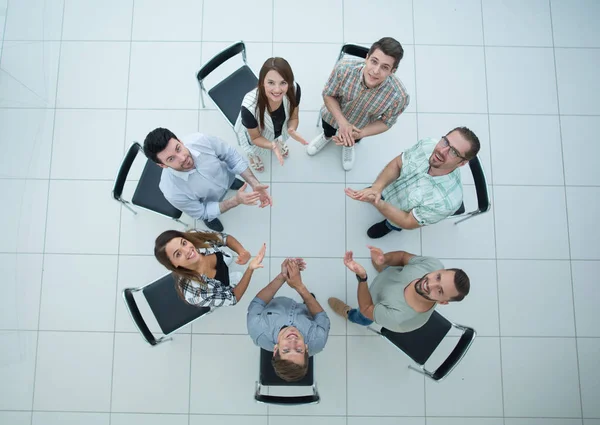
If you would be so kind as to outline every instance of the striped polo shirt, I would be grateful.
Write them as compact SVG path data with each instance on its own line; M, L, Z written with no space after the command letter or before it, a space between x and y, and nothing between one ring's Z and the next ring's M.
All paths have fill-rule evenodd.
M380 119L390 128L394 125L399 115L405 110L409 103L409 96L401 81L393 73L380 84L373 88L369 88L365 85L363 77L363 70L365 66L365 61L343 60L337 63L326 84L322 94L336 98L340 104L342 113L350 123L361 129L370 123ZM339 127L333 116L324 105L321 110L321 118L335 128Z
M402 153L402 166L400 176L383 190L382 195L385 200L395 207L407 212L412 211L414 217L421 226L434 224L454 214L460 207L463 197L460 168L457 168L448 174L434 177L428 174L429 167L429 159L438 141L431 138L427 138L420 141L409 149Z

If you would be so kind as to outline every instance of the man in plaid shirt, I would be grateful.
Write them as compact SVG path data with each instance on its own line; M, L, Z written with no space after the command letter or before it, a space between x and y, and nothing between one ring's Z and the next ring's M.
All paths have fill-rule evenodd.
M380 238L393 230L412 229L436 223L454 214L461 206L463 196L460 169L477 155L480 149L480 140L468 127L456 127L438 140L431 138L423 139L391 161L381 172L371 187L357 191L350 188L345 188L345 193L352 199L372 204L386 219L371 226L366 233L371 238Z
M354 144L364 137L371 136L385 132L395 124L398 117L409 105L409 96L403 84L394 74L404 53L401 43L390 37L384 37L372 45L365 61L343 60L338 63L331 74L323 91L324 105L321 110L323 132L310 142L307 148L308 155L316 155L332 138L342 149L342 163L344 170L349 171L353 167L355 159Z

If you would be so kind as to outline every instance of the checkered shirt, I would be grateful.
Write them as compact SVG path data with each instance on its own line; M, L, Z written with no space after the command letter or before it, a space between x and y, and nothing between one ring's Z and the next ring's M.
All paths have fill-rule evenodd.
M343 60L337 63L326 84L322 94L336 98L340 104L341 110L348 121L360 129L364 128L368 124L380 119L390 128L396 123L398 117L407 107L410 99L405 88L400 80L393 73L375 88L368 88L364 83L363 77L364 61L348 60ZM321 118L335 128L339 127L333 116L324 105L321 109Z
M414 217L421 226L434 224L450 216L456 212L462 203L463 195L460 170L458 168L446 175L434 177L428 174L429 167L429 159L438 141L429 137L420 141L402 154L402 167L400 177L386 187L382 193L386 202L406 212L412 211Z
M185 300L191 304L200 307L218 307L235 305L237 301L231 286L222 284L219 280L207 277L206 275L201 275L202 282L180 278L177 283L181 287ZM198 253L204 255L216 254L216 252L221 252L226 258L231 255L221 248L226 245L227 234L223 233L217 233L221 241L213 243L209 242L209 247L197 249Z

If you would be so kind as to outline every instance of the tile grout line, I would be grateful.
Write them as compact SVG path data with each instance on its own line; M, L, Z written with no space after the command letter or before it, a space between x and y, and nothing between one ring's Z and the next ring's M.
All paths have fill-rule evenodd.
M415 44L413 44L413 50L414 54L413 59L414 64L413 64L415 79L414 83L415 87L415 124L417 136L417 140L419 140L419 111L418 107L417 84L417 61L416 57L417 53L417 49ZM427 384L424 375L423 378L423 415L426 424L427 422ZM413 43L417 42L416 41L415 24L415 15L414 0L411 0L412 23L412 27ZM419 228L419 237L420 255L423 255L423 235L422 230L423 229Z
M115 297L113 323L113 345L111 367L110 392L109 405L109 425L111 425L112 421L113 394L114 384L115 357L116 345L116 338L117 334L116 330L117 322L117 316L119 292L119 277L121 242L121 231L122 223L123 207L120 206L118 227L119 225L117 244L117 270L115 286ZM129 53L127 85L124 128L123 143L122 142L123 150L127 140L128 108L129 102L129 94L131 71L131 63L133 42L130 39L129 46ZM135 10L135 0L132 0L131 9L131 19L130 38L133 38L133 33Z
M5 41L7 41L5 37L6 33L6 29L8 20L9 13L8 13L10 2L12 0L7 0L7 4L6 8L5 19L4 24L2 28L2 40L0 44L0 65L2 65L2 56L3 58L4 45ZM0 66L0 70L2 69Z
M553 22L552 1L548 0L553 48L552 51L553 55L554 73L556 88L556 94L559 128L559 135L561 142L561 153L564 190L565 211L566 219L567 244L569 255L569 270L571 279L571 289L573 314L574 336L576 359L579 396L579 404L581 417L583 422L584 413L583 408L583 395L581 383L581 378L580 361L577 334L577 323L576 316L575 293L573 277L572 254L568 206L567 183L565 166L564 145L562 131L562 122L560 114L560 102L556 56Z
M349 343L348 336L348 328L349 324L347 319L344 323L345 357L345 388L346 392L345 403L346 404L345 409L346 425L348 425L349 405L349 383L348 360L348 348ZM348 213L347 209L348 201L346 196L344 196L344 216L345 220L344 225L344 241L345 251L348 251ZM345 0L342 0L342 8L341 12L342 16L342 45L346 44L345 31ZM348 187L348 183L347 172L344 172L344 187ZM345 300L348 304L348 289L346 284L345 287ZM317 122L321 124L321 115L320 110L317 113L318 118ZM347 277L347 271L344 272L344 277Z
M36 385L40 335L41 309L43 297L43 292L44 270L46 255L46 247L48 223L50 196L50 180L52 164L56 118L57 111L54 107L52 133L52 138L50 146L50 153L48 173L49 180L47 187L46 209L44 230L42 260L40 282L40 297L38 305L38 318L36 338L35 359L33 375L33 382L31 408L32 412L29 424L33 425L35 394L35 389ZM62 41L59 45L57 69L54 106L56 106L58 94L61 55L62 51ZM61 40L64 28L65 2L63 2L61 26ZM7 2L7 17L8 15L8 0Z
M500 296L500 283L498 267L498 251L497 232L495 208L495 193L494 186L491 184L491 195L492 201L491 212L493 215L493 231L495 258L496 287L497 303L498 333L498 340L500 367L500 376L503 423L505 425L506 410L504 392L504 374L503 367L502 344ZM486 102L489 146L490 158L490 177L493 182L493 155L489 101L489 93L487 65L487 53L485 44L484 11L484 7L483 0L480 0L480 7L482 30L483 52L484 72L484 76L486 84Z
M192 325L191 324L190 329L189 371L188 374L188 409L187 416L189 425L191 424L191 406L192 372L193 341L194 341L192 329ZM203 42L205 12L204 8L205 4L204 0L202 2L202 11L201 9L202 20L200 32L200 49L199 53L200 57L200 68L203 64L202 57L204 41ZM197 123L197 131L200 132L200 111L206 109L202 107L202 100L203 98L202 89L199 84L197 84L198 88L197 111L196 115ZM197 228L196 219L193 219L193 224L194 228Z
M271 57L275 56L274 55L274 41L275 9L275 0L271 0L271 12L272 16L271 23ZM272 237L273 233L272 228L272 223L273 207L272 204L269 208L269 249L272 250ZM271 190L272 203L273 201L273 162L272 157L270 152L269 155L270 160L269 163L270 167L269 174L269 186ZM266 406L266 418L267 425L269 425L270 421L270 406L268 403ZM269 256L269 281L271 281L272 260L272 256ZM268 393L270 394L270 389Z

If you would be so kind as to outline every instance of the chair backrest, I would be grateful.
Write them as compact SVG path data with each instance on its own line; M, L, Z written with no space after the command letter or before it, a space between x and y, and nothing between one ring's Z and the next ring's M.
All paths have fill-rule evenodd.
M159 186L163 169L151 160L147 159L145 166L136 187L132 200L133 204L168 217L175 219L179 219L182 215L182 211L170 204L164 196Z
M456 366L464 356L470 347L476 334L473 328L466 328L454 349L453 350L446 359L435 371L431 377L435 380L438 381L442 379L450 373Z
M287 382L277 376L271 363L273 352L268 351L261 348L260 361L259 384L265 386L307 387L314 388L314 356L309 357L309 363L307 373L301 380L294 382ZM262 403L281 405L297 405L318 403L320 399L318 392L315 389L311 395L289 396L264 395L257 391L255 395L255 400Z
M447 334L453 325L435 310L425 325L420 328L410 332L402 333L393 332L385 328L381 328L381 334L404 352L414 361L423 366Z
M163 333L167 335L188 324L210 311L210 307L200 307L194 306L186 302L179 296L175 287L175 277L170 273L145 286L141 289Z
M130 147L123 160L119 169L112 192L113 198L120 201L125 183L129 172L134 161L137 155L142 149L141 145L135 141Z
M366 58L370 49L366 47L354 44L344 44L341 49L338 60L342 58L345 54L361 58Z
M153 334L145 322L138 307L133 294L138 289L134 288L125 288L122 293L127 308L134 322L138 328L140 332L146 341L151 345L156 345L157 341Z
M222 64L234 56L240 53L245 53L245 45L243 41L241 41L234 44L221 52L215 56L201 68L197 74L197 78L200 82Z
M476 190L478 203L478 209L481 213L485 212L489 210L491 206L486 180L483 168L480 160L478 156L476 156L469 161L469 166L471 170Z
M231 126L234 126L238 116L240 114L240 110L244 96L258 85L258 78L246 64L238 69L218 84L208 91L208 94L229 122Z

